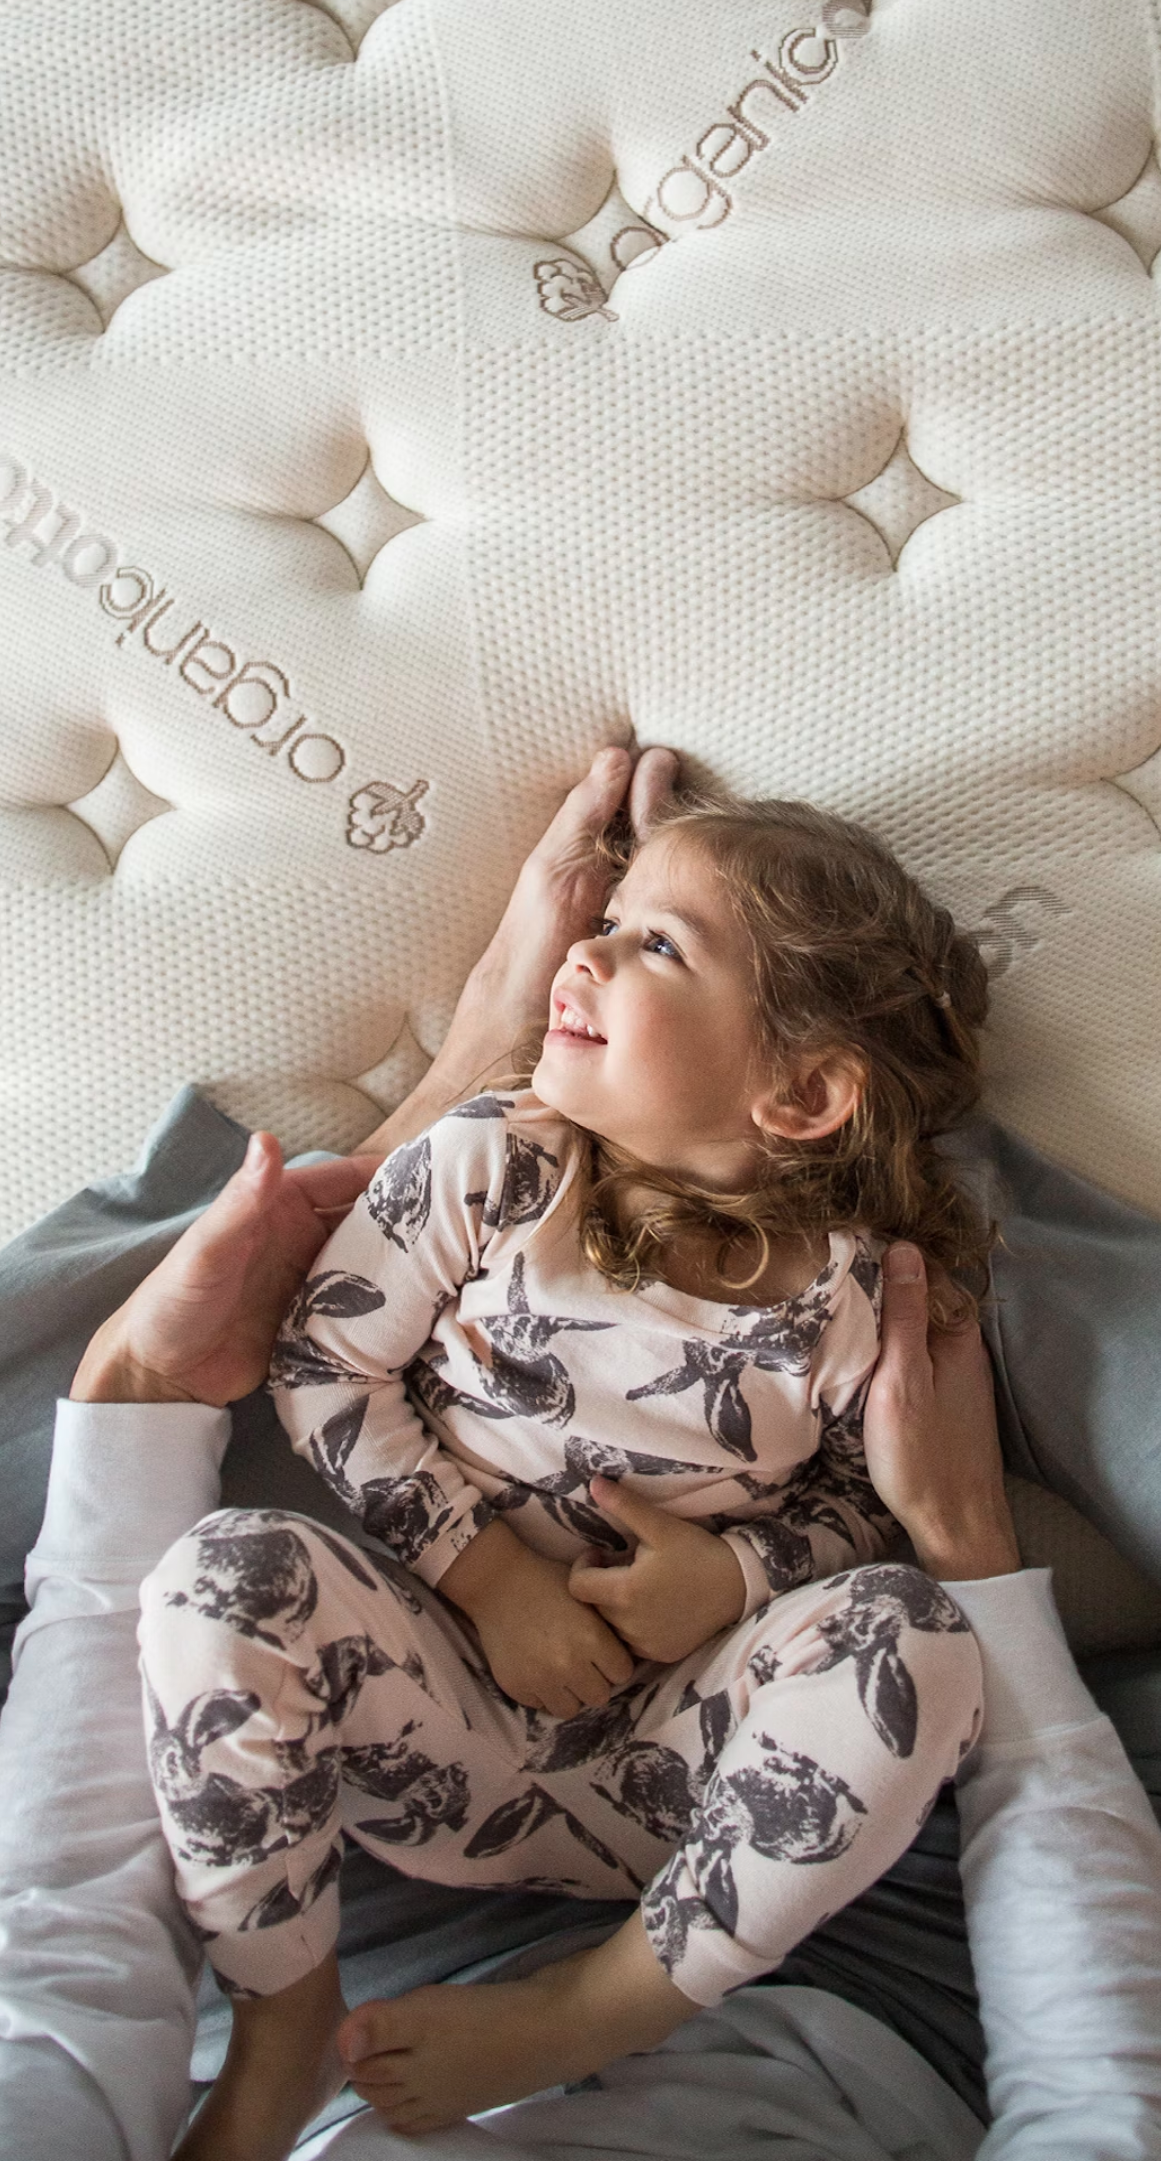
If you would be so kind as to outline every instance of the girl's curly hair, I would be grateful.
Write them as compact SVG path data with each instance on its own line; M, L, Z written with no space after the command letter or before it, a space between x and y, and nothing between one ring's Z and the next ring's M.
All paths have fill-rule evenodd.
M694 1225L718 1234L717 1268L725 1288L745 1290L763 1275L773 1239L857 1226L888 1240L907 1239L959 1280L951 1295L932 1299L937 1319L951 1320L975 1309L996 1229L980 1216L933 1140L976 1103L980 1089L979 1041L988 1003L986 971L978 949L869 830L803 802L683 795L662 807L650 828L698 851L715 873L747 937L757 1054L778 1084L805 1060L840 1054L860 1079L859 1102L848 1122L820 1140L795 1141L767 1135L752 1190L727 1193L700 1188L601 1142L594 1149L582 1236L587 1257L611 1280L627 1289L654 1272L670 1239ZM610 869L622 874L638 847L622 825L606 837ZM731 1260L756 1250L761 1258L741 1279L730 1274Z

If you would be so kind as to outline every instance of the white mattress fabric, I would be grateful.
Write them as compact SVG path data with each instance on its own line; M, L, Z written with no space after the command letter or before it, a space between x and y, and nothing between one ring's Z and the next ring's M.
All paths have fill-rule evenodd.
M1157 16L1143 0L657 0L4 0L0 8L0 861L0 1068L7 1161L0 1232L15 1231L93 1174L122 1165L182 1080L295 1147L353 1145L423 1069L532 838L601 740L668 741L739 790L807 796L873 822L985 941L995 977L990 1103L1045 1150L1144 1205L1161 1211L1161 638L1161 360L1158 313Z

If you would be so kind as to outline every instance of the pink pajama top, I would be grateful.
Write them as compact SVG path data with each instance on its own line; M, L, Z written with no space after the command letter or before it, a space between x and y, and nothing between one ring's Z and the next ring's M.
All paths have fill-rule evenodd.
M650 1279L631 1292L614 1287L584 1256L578 1232L588 1138L531 1094L478 1096L441 1118L426 1135L392 1153L318 1256L281 1329L269 1375L279 1417L293 1441L372 1534L431 1586L495 1514L538 1552L570 1560L590 1544L619 1550L625 1542L588 1496L595 1474L618 1478L657 1504L726 1536L747 1580L747 1616L783 1590L882 1555L895 1525L870 1486L861 1443L862 1408L879 1344L880 1268L875 1243L859 1232L832 1232L828 1262L808 1288L771 1308L706 1301Z

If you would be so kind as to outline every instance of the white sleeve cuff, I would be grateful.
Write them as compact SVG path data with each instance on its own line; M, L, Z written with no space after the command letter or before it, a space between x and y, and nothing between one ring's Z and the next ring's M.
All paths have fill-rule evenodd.
M982 1657L985 1707L981 1746L1026 1740L1056 1729L1089 1723L1101 1714L1080 1678L1059 1619L1051 1591L1051 1569L1039 1568L983 1579L947 1582L943 1587L960 1608L974 1630Z
M62 1570L98 1579L139 1578L153 1568L171 1543L219 1503L219 1470L231 1432L229 1412L195 1404L90 1404L62 1399L58 1403L45 1521L28 1564L33 1577Z

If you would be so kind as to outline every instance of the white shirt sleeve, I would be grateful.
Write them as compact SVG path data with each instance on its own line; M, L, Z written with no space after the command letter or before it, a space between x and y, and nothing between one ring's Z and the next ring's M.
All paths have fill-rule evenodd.
M219 1502L218 1472L229 1434L229 1414L198 1406L90 1405L59 1403L46 1517L26 1572L31 1611L18 1634L12 1687L0 1726L0 2065L0 2153L49 2161L155 2161L168 2152L190 2104L189 2066L199 1954L180 1913L148 1774L135 1668L139 1583L173 1541Z
M987 2045L987 2074L994 2119L976 2161L1153 2161L1161 2152L1161 1831L1115 1731L1080 1681L1056 1613L1047 1569L946 1587L975 1629L983 1656L986 1711L983 1735L960 1776L961 1862L969 1935Z

